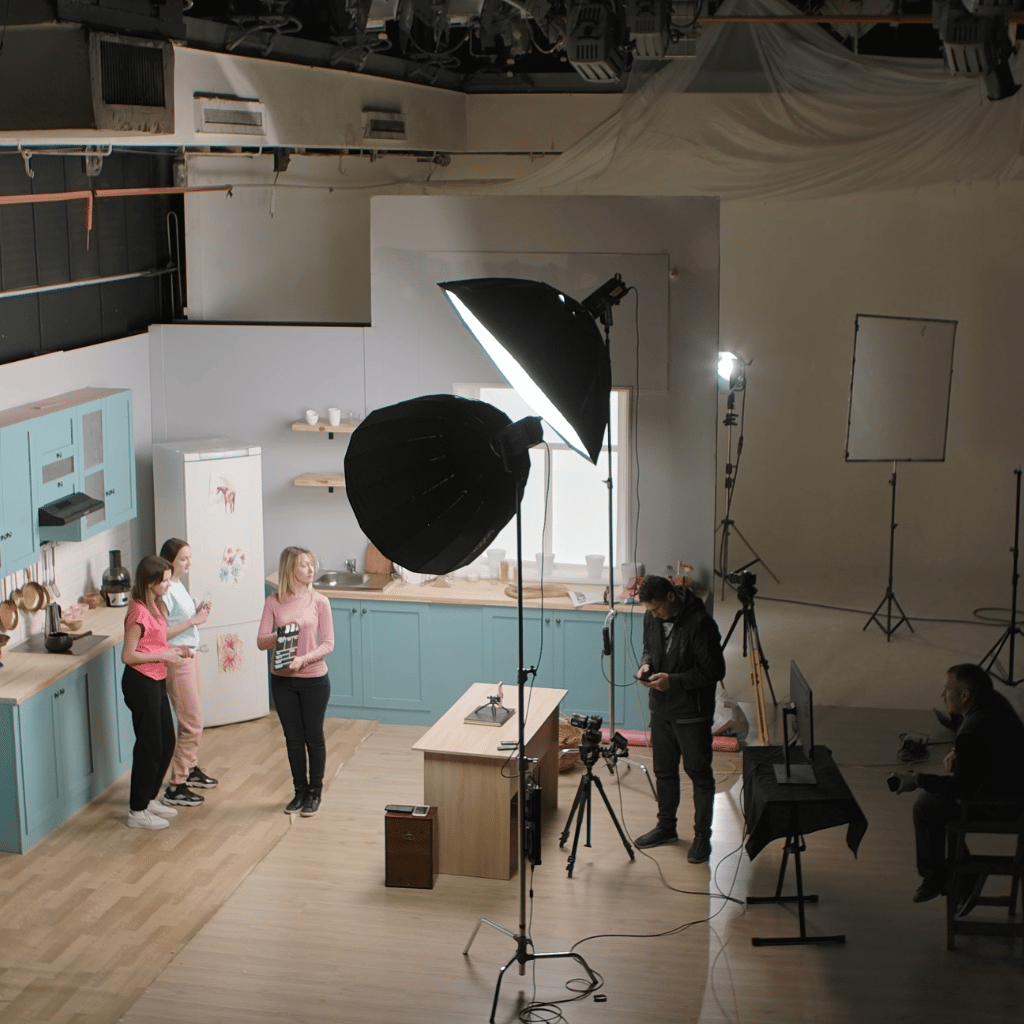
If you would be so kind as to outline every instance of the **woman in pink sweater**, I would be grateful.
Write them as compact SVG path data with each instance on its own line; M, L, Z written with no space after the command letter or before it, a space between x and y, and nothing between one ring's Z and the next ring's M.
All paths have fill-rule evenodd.
M280 555L277 593L267 598L258 632L257 645L260 650L271 650L277 642L279 631L292 624L298 627L298 640L294 658L287 667L272 669L270 677L272 697L283 729L295 793L284 812L312 816L320 807L326 756L324 719L331 688L324 659L334 648L333 622L329 600L311 588L315 572L316 558L308 549L289 546Z

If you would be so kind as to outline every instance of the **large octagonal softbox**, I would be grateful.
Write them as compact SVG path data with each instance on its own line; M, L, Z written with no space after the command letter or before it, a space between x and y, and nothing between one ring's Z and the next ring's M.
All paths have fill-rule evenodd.
M529 474L530 460L525 446L509 455L504 440L516 427L506 414L486 403L450 395L431 395L402 402L371 412L352 433L345 459L346 490L361 530L385 556L409 570L432 574L449 573L477 559L515 514Z

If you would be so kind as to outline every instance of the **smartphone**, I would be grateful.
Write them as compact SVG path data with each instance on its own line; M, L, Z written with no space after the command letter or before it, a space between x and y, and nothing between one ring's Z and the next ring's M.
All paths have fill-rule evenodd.
M424 817L428 815L429 811L429 806L425 805L418 805L413 808L411 812L413 816Z
M385 811L387 812L411 814L414 810L414 805L385 805Z

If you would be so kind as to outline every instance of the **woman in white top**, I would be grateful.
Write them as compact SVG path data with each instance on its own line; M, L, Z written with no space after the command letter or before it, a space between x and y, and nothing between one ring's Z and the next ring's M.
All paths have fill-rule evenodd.
M199 806L205 799L192 788L214 788L219 782L202 772L197 763L198 747L203 727L199 657L190 657L168 667L167 689L178 723L178 728L170 780L161 799L164 805ZM189 571L191 564L191 548L183 539L171 538L163 544L160 556L172 565L171 585L163 600L167 615L167 639L174 638L177 645L198 650L200 639L197 627L206 621L210 612L210 602L204 602L197 608L181 580L181 576Z

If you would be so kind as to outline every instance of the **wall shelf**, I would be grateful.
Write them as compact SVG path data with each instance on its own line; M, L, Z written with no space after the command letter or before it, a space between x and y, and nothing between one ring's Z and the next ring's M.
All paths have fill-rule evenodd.
M304 473L294 479L293 484L297 487L327 487L329 492L333 493L335 487L345 488L345 478L343 473L333 472L323 473Z
M314 424L310 424L304 421L299 421L291 423L291 429L295 431L326 433L331 440L335 433L351 434L361 422L355 419L347 419L342 421L337 425L332 425L326 422L320 421Z

